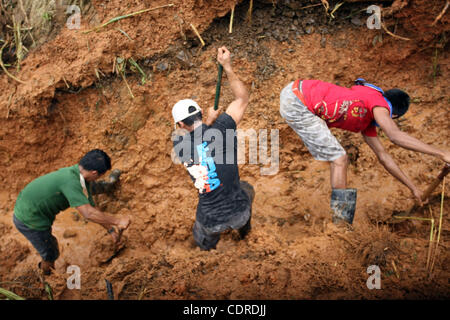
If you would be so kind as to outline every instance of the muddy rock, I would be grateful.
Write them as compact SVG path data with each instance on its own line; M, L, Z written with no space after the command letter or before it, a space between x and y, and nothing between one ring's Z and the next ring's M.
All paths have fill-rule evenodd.
M363 23L365 22L361 21L361 19L357 17L353 17L351 20L351 23L356 26L361 26L365 24Z
M157 70L161 72L166 71L169 67L169 66L168 62L164 61L163 62L159 62L156 67Z
M193 64L190 59L190 58L185 50L182 50L177 53L176 58L181 64L182 66L187 67L191 67Z
M67 229L69 230L65 230L63 234L63 237L67 239L68 238L72 238L77 236L77 232L73 230Z

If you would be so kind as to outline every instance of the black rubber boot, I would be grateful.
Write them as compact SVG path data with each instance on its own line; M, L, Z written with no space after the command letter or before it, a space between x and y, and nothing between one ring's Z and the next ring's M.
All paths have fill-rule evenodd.
M331 200L330 205L333 212L332 219L333 223L337 224L343 221L352 224L354 217L356 205L357 191L356 189L333 189L331 195Z

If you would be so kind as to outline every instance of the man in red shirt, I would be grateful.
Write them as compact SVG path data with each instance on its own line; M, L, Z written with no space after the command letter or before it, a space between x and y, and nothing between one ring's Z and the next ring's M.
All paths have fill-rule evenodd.
M367 83L362 79L358 79L355 86L347 88L318 80L299 80L292 82L283 89L280 96L280 113L290 126L300 137L310 152L316 160L326 161L330 162L332 191L331 198L332 219L335 224L344 221L352 224L356 205L356 189L347 189L347 176L348 156L343 148L328 128L334 127L354 132L361 132L365 142L369 145L388 172L409 188L419 203L422 204L422 193L399 167L385 150L377 136L376 126L379 126L393 143L403 148L432 155L450 164L450 152L441 150L420 141L401 131L392 119L400 117L408 110L410 98L407 93L399 89L392 89L384 92L379 88Z

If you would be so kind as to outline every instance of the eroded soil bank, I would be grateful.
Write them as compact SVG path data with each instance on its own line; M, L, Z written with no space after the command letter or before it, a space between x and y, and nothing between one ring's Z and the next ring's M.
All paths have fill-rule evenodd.
M84 20L80 31L64 29L25 58L17 76L27 82L21 85L3 74L0 78L0 238L0 286L28 298L46 300L46 294L39 287L36 271L38 254L12 224L14 202L21 189L34 178L58 168L76 163L85 152L93 148L102 148L110 154L114 167L123 170L120 187L112 196L97 196L98 206L111 214L129 214L134 221L126 233L127 245L113 260L104 262L112 253L110 238L100 226L83 220L70 209L58 215L53 230L59 240L61 255L56 264L57 272L48 279L57 299L107 299L104 278L112 282L117 299L413 299L448 298L450 221L448 217L449 201L444 201L442 230L432 275L426 269L429 242L430 222L411 221L394 228L382 223L394 212L408 209L413 203L410 192L384 170L360 135L334 131L351 156L349 171L350 186L358 189L357 211L352 231L340 231L330 223L329 200L330 191L328 164L314 161L301 141L279 115L279 93L286 84L299 77L320 79L348 86L359 76L385 88L398 87L408 92L412 99L410 110L403 121L397 122L401 129L427 143L449 150L448 52L445 48L445 32L448 28L448 14L434 26L429 26L443 8L444 1L411 1L385 23L395 34L411 38L408 42L392 37L381 30L368 30L365 24L368 14L362 11L369 3L345 4L334 13L335 18L326 15L323 6L300 9L314 3L307 1L294 2L298 7L281 0L275 6L269 1L255 1L250 24L246 19L249 2L237 4L231 35L229 25L231 1L173 1L175 6L127 19L98 33L81 34L87 29L121 14L168 4L162 1L92 1L94 16L90 25ZM171 161L172 105L181 98L194 98L204 108L213 105L217 73L215 59L217 48L224 44L232 51L235 70L251 91L251 101L241 129L280 130L280 166L277 175L261 175L261 165L240 165L240 176L255 186L256 194L253 210L253 229L246 240L237 241L233 232L224 234L215 251L204 252L192 245L191 229L195 218L196 193L184 168ZM433 158L404 150L392 144L381 134L383 144L401 167L423 191L437 175L444 164ZM115 57L134 58L148 76L144 85L137 70L127 69L127 81L135 98L131 97L123 79L112 71ZM366 285L369 265L378 265L382 272L382 290L369 290ZM80 291L66 288L68 265L77 265L81 268L82 282ZM439 218L441 196L439 187L428 204L417 216ZM220 105L225 106L233 99L225 76ZM197 27L206 45L202 46L190 27L191 22ZM449 197L447 181L445 199Z

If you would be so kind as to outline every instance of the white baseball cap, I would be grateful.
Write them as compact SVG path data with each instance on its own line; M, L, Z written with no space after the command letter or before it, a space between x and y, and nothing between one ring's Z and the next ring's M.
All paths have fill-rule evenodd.
M172 108L172 113L175 124L199 112L201 112L201 108L200 107L194 100L188 99L178 101ZM189 107L192 106L196 109L192 112L189 112Z

